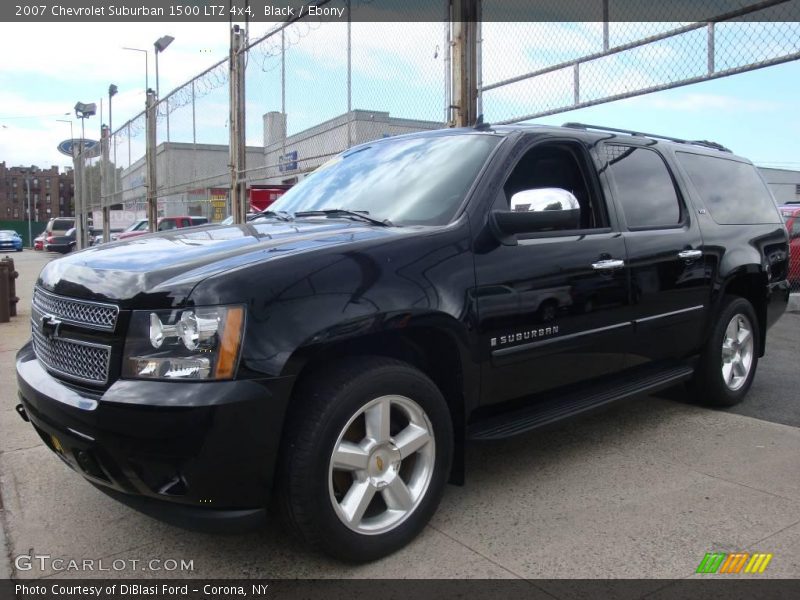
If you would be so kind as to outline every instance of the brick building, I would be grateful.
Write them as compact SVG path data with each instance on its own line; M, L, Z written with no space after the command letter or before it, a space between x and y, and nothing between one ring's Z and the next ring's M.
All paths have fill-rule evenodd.
M28 203L26 179L29 181L30 193L31 220L45 222L51 217L74 216L74 185L72 168L60 173L58 166L53 166L48 169L41 169L35 166L25 167L7 167L5 162L0 162L0 220L15 220L24 221L28 219L27 213Z

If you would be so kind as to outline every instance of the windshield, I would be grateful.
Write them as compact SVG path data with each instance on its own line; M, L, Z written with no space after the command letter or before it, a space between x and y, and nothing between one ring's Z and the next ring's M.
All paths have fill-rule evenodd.
M269 207L274 212L285 211L291 213L329 209L342 209L367 213L372 218L400 225L443 225L451 221L489 154L502 138L486 134L458 134L450 135L425 136L381 141L349 150L329 161L290 190Z
M148 220L141 220L136 222L135 222L128 227L125 231L127 232L134 231L138 231L142 230L147 229L148 224Z

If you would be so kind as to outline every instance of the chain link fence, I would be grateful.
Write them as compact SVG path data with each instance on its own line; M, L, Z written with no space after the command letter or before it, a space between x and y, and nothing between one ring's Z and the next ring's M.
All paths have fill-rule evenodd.
M495 20L508 9L503 0L482 0L484 20L481 33L481 81L479 91L483 119L492 123L514 123L687 84L708 80L800 58L800 23L796 22L798 9L793 3L743 1L737 10L720 14L720 4L713 1L697 2L694 11L709 15L710 22L661 22L668 16L667 3L650 3L642 16L651 22L581 22L583 10L603 5L608 16L627 9L625 0L589 0L586 7L575 7L574 22L510 23Z

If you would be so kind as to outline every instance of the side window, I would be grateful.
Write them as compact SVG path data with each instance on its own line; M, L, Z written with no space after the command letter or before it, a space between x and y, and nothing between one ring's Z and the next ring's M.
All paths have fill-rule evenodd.
M163 231L173 229L176 227L175 221L171 219L167 220L165 220L160 223L158 227L158 231Z
M604 204L598 197L588 178L589 168L581 148L569 143L546 143L537 146L526 152L516 165L506 181L503 188L507 209L510 205L511 198L515 193L525 190L545 188L559 188L572 192L580 206L580 230L608 227L608 219Z
M676 155L681 166L687 173L692 183L703 200L712 218L719 224L741 224L778 223L780 217L767 187L752 164L724 158L677 151Z
M645 148L617 145L606 145L607 170L610 174L614 185L616 196L622 208L629 229L676 227L682 220L681 204L671 176L663 159L655 151Z

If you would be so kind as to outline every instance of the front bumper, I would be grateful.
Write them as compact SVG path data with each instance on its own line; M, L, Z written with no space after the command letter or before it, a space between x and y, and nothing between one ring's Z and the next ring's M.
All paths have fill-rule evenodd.
M251 523L268 503L286 407L293 379L289 378L216 382L159 382L118 380L100 395L66 385L49 374L35 357L30 342L19 351L16 364L19 393L24 412L46 445L74 470L109 494L149 514L190 527L191 516L205 516L218 525L225 515Z

